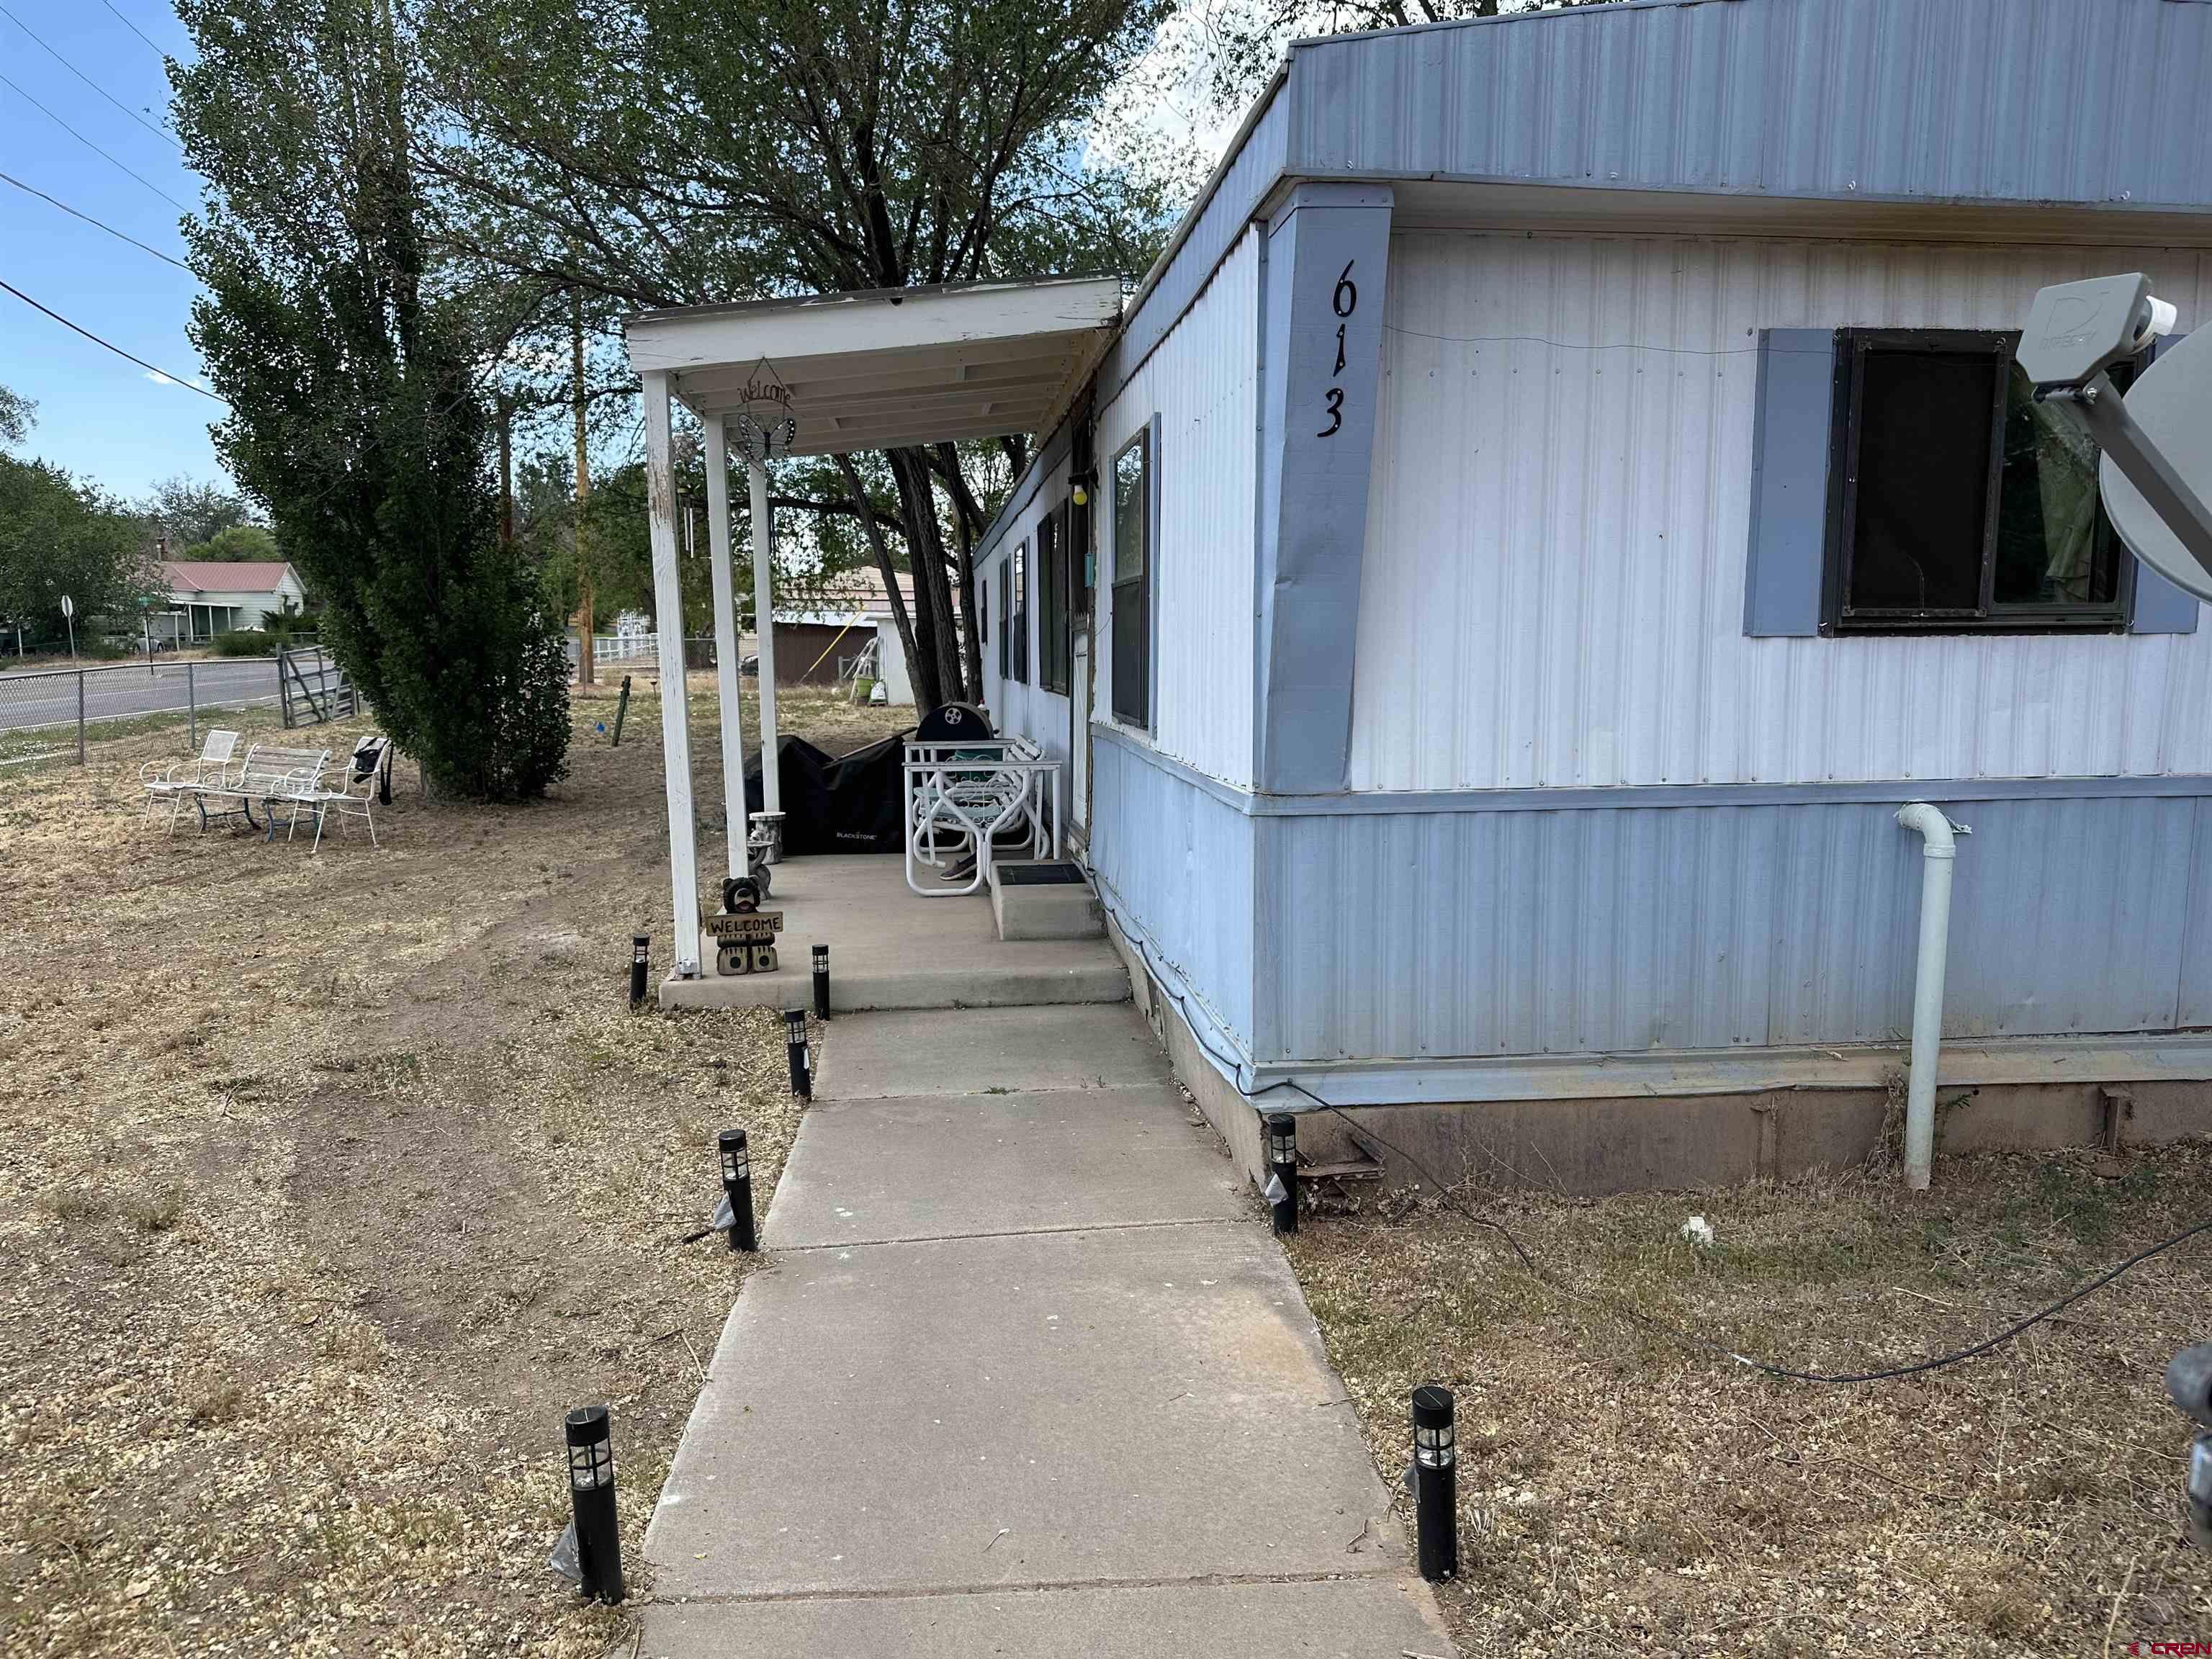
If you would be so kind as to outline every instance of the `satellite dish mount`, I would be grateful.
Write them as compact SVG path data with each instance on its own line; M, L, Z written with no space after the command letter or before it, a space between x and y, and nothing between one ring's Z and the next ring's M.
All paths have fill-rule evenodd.
M2150 294L2148 276L2131 273L2044 288L2038 293L2016 351L2017 361L2033 385L2035 398L2069 411L2101 450L2100 485L2108 517L2130 552L2199 599L2212 599L2212 454L2205 418L2212 413L2212 329L2198 330L2139 375L2124 399L2109 375L2112 364L2137 356L2175 325L2177 309Z

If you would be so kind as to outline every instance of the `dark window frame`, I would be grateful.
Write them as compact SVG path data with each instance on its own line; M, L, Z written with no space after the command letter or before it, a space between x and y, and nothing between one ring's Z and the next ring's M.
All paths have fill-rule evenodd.
M1111 545L1105 550L1104 571L1112 599L1111 712L1116 722L1149 732L1152 728L1151 681L1152 664L1151 609L1155 556L1153 507L1158 484L1152 425L1149 421L1113 455L1106 483L1112 491ZM1138 453L1141 486L1135 506L1143 553L1138 575L1127 580L1121 575L1120 548L1123 528L1120 482L1122 459L1133 452ZM1129 629L1133 639L1125 641L1124 629ZM1133 676L1126 672L1133 665L1138 671Z
M1007 631L1012 643L1012 678L1016 683L1026 684L1030 682L1029 629L1030 543L1025 539L1017 544L1009 557L1008 584L1012 595Z
M999 629L998 676L1002 684L1011 682L1011 648L1012 631L1009 624L1009 583L1006 578L1011 562L1010 558L1001 565L998 586L999 604Z
M1067 506L1064 500L1048 511L1040 521L1037 536L1039 601L1039 683L1045 690L1063 696L1068 695L1072 653Z
M2100 556L2115 560L2113 593L2107 600L2054 605L1997 601L1996 595L2009 375L2018 331L1863 327L1837 330L1820 633L1831 635L2038 633L2125 633L2131 608L2136 562L2120 550L2100 507L2097 516ZM1872 352L1920 353L1947 357L1987 357L1994 365L1987 470L1984 483L1977 604L1973 606L1858 606L1849 603L1857 545L1858 467L1863 427L1867 356Z

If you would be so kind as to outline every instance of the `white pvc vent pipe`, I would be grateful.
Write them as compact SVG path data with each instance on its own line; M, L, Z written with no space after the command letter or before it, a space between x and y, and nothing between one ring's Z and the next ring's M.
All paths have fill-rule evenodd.
M1899 809L1896 822L1923 836L1923 884L1916 967L1904 1152L1905 1183L1909 1190L1924 1190L1930 1185L1935 1124L1935 1091L1941 1042L1950 905L1956 834L1972 833L1966 825L1954 823L1936 805L1915 801Z

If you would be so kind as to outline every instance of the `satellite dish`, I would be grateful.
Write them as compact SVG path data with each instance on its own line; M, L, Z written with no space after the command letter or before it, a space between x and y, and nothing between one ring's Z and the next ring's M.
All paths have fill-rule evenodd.
M2212 502L2212 327L2204 325L2166 349L2136 380L2123 399L2128 414L2199 501ZM2100 459L2100 477L2104 506L2116 532L2131 553L2175 585L2202 600L2212 601L2212 573L2107 453Z

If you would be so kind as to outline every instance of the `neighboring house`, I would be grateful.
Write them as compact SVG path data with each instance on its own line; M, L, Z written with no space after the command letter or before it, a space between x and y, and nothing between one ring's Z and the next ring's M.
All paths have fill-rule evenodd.
M2100 1083L2130 1087L2148 1133L2206 1100L2212 1019L2212 638L2195 602L2127 556L2100 520L2087 457L2026 397L2008 352L2039 285L2141 269L2192 327L2212 305L2212 6L2184 0L1669 0L1452 22L1296 44L977 552L988 696L996 719L1070 762L1073 830L1194 1091L1242 1146L1255 1106L1491 1103L1413 1132L1477 1164L1480 1149L1534 1137L1578 1183L1717 1178L1811 1161L1880 1117L1879 1079L1911 1022L1922 843L1893 822L1899 804L1927 799L1971 826L1955 869L1944 1082L1986 1085L1946 1133L2001 1133L2027 1082L2063 1077L2030 1138L2091 1121Z
M154 620L157 631L165 621L173 641L205 641L225 630L257 629L269 615L302 610L307 592L289 562L163 562L161 567L171 615Z

